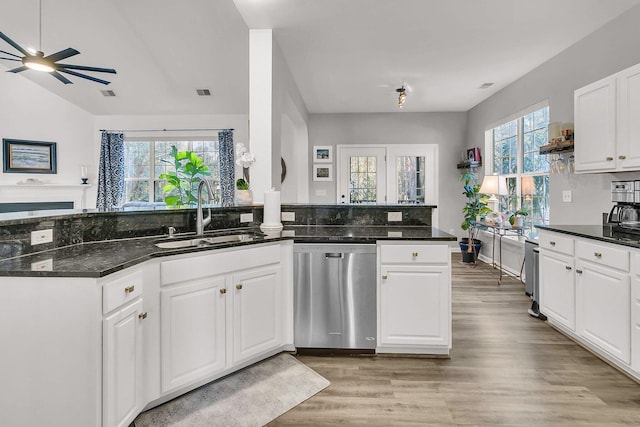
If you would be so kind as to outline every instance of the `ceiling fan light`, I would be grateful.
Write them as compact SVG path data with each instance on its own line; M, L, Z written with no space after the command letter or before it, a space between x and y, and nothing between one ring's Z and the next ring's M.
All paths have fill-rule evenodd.
M43 72L52 72L56 69L51 62L44 59L44 55L42 51L37 51L35 55L31 56L25 56L22 60L22 62L27 68Z

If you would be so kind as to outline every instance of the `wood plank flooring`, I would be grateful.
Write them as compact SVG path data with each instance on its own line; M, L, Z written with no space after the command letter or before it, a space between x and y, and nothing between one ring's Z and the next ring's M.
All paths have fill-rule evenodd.
M333 356L329 357L297 356L300 360L327 378L332 383L328 388L275 420L269 426L339 425L402 426L425 425L596 426L640 425L640 385L608 365L543 322L526 314L531 301L524 293L524 286L517 280L505 277L501 286L497 286L497 271L484 264L473 267L461 264L459 255L453 255L453 347L450 360L412 357Z

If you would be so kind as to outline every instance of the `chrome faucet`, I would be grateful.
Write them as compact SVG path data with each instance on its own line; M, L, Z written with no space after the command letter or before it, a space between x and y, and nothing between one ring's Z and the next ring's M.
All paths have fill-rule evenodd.
M211 211L208 207L208 216L205 218L203 218L203 209L201 199L203 186L206 185L208 194L208 200L209 202L214 193L210 183L206 179L202 179L198 184L197 195L197 202L196 225L196 235L203 235L205 227L210 224L211 220Z

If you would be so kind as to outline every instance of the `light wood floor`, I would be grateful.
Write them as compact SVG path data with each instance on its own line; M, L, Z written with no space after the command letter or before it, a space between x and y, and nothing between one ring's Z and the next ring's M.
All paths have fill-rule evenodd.
M531 302L518 280L504 279L501 287L496 284L497 272L483 263L475 268L460 264L459 255L453 256L453 347L450 359L432 359L401 357L324 357L298 356L300 360L328 379L332 384L326 389L272 422L269 426L290 425L353 425L388 426L432 425L587 426L640 425L640 386L543 322L526 315Z

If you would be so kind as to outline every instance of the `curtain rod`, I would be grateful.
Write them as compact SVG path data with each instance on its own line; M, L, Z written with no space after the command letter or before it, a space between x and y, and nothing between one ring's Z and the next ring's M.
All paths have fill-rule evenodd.
M120 130L114 130L100 129L101 132L143 132L177 132L200 131L234 131L234 128L204 128L202 129L142 129Z

